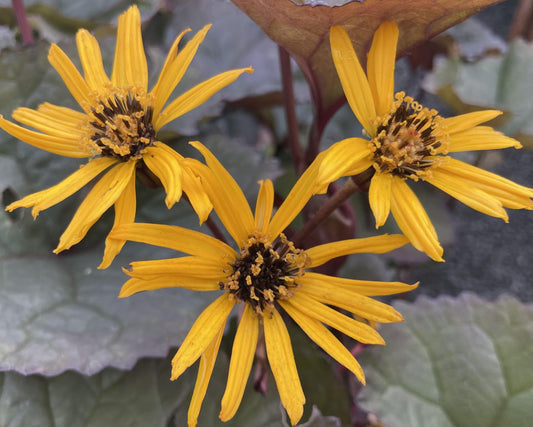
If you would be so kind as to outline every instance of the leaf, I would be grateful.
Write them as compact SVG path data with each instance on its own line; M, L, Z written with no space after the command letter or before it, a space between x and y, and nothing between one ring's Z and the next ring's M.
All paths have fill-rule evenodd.
M441 58L436 62L434 72L426 77L423 83L424 89L439 96L460 113L482 108L497 108L508 112L508 121L502 126L501 130L508 135L514 136L529 147L533 149L533 110L530 99L533 95L533 82L529 72L533 66L533 44L517 39L508 45L507 53L495 56L488 56L473 63L462 62L458 59L449 59Z
M68 372L52 378L45 378L39 375L24 376L13 372L0 373L0 426L21 426L118 427L122 426L135 427L166 427L175 407L186 398L188 392L192 389L194 378L188 373L182 376L178 382L169 381L170 359L153 360L155 359L142 360L130 371L121 371L109 368L89 378L74 372Z
M329 28L334 25L342 25L348 30L359 58L365 59L374 32L381 22L385 20L395 21L400 27L400 36L398 50L401 53L418 43L434 36L487 6L498 3L498 0L477 0L466 2L457 0L447 1L419 0L407 2L400 0L391 0L385 3L380 0L367 0L363 2L350 2L342 6L332 7L320 6L314 7L297 5L285 0L272 0L268 2L260 0L232 0L237 6L260 26L270 38L287 50L296 61L308 80L317 110L319 126L324 126L328 119L342 103L343 93L332 62L329 44Z
M380 331L388 344L383 348L373 348L363 354L360 360L367 376L367 385L360 395L360 402L364 409L374 412L387 427L448 426L460 427L511 426L527 425L531 417L531 402L533 398L533 370L530 363L533 358L533 305L524 305L510 296L503 296L494 302L485 301L473 294L463 293L459 298L441 297L436 299L420 298L414 303L397 302L394 307L404 315L405 323L383 326Z

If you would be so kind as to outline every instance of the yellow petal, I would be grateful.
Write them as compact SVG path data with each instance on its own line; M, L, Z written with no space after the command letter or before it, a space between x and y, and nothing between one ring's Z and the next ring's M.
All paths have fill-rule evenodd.
M392 282L370 281L349 279L329 276L318 273L310 272L306 272L304 276L297 280L304 286L307 283L311 282L316 286L327 281L332 287L341 288L367 296L376 296L391 295L410 291L415 289L418 287L418 283L411 285L399 282Z
M298 283L303 287L297 292L305 294L322 303L337 307L348 311L360 317L377 322L386 323L402 321L403 317L391 306L368 297L359 294L355 291L340 287L339 289L328 281L325 281L320 283L316 280L306 281L305 276L298 279Z
M373 165L372 154L369 149L369 141L356 137L343 140L334 144L318 156L318 160L320 164L318 180L321 184L328 184L335 181L342 176L355 175L364 171Z
M488 121L502 114L502 112L497 110L484 110L464 114L442 120L439 124L439 127L441 127L450 135L470 129L480 124Z
M122 87L133 86L142 88L147 92L148 75L146 58L143 45L141 29L141 19L139 11L136 6L131 6L128 10L119 16L114 61L112 75L112 81L115 86Z
M85 154L86 157L88 153L79 149L79 140L86 133L80 129L80 122L74 123L64 120L54 120L54 118L47 114L43 113L40 109L36 111L25 107L22 107L17 109L13 112L12 117L19 122L32 127L48 135L60 138L64 143L68 143L73 149Z
M191 205L199 218L200 225L206 221L213 208L212 203L208 196L200 178L196 176L193 170L185 165L182 165L182 182L183 190L186 194Z
M174 156L168 154L166 150L161 148L161 146L169 147L162 143L157 142L152 146L146 148L143 154L143 160L148 168L159 178L165 190L166 194L165 202L168 209L170 209L174 204L180 200L182 193L181 168L179 163Z
M132 175L130 180L122 193L114 204L115 212L114 224L112 230L117 228L122 224L132 223L135 219L136 207L135 175ZM105 250L101 264L96 268L100 269L104 269L108 267L121 250L127 239L115 239L108 236L105 242Z
M67 139L61 136L49 135L27 129L17 125L5 119L0 114L0 127L9 134L37 148L62 156L76 158L90 157L89 153L81 149L78 144L76 139Z
M369 203L376 221L376 229L384 224L389 216L390 210L391 191L392 181L392 175L389 173L384 173L376 172L370 181L369 194Z
M275 380L282 404L289 416L292 425L297 424L303 413L303 406L305 402L305 398L298 375L289 335L286 327L280 314L274 309L270 315L264 315L263 320L266 348L268 360Z
M225 268L229 268L222 258L217 260L206 258L199 256L186 256L184 257L158 260L140 261L132 262L125 271L129 276L147 279L155 277L169 276L182 277L180 276L195 277L209 279L218 282L226 279L227 275L224 271Z
M499 200L481 190L476 188L463 179L448 173L441 169L435 168L430 176L425 180L468 206L485 214L503 219L508 223L508 217Z
M161 72L157 83L151 92L155 96L154 110L154 117L157 117L159 113L165 104L177 85L181 80L194 57L197 51L199 46L203 41L212 24L208 24L197 33L178 54L178 45L185 33L189 32L190 29L183 31L175 40L170 50L165 63Z
M54 43L53 43L50 48L48 56L48 60L61 77L70 92L79 104L85 111L89 111L90 107L90 103L89 94L91 90L74 65L65 53Z
M156 120L154 126L157 131L166 124L190 111L203 103L216 93L236 80L241 74L245 72L249 73L253 72L252 67L247 68L232 70L219 74L199 84L178 97L167 106L161 113Z
M79 55L84 73L85 80L92 89L97 91L101 91L109 81L108 77L104 69L102 59L101 52L97 41L86 29L80 29L76 35L76 41Z
M204 157L210 170L205 169L201 175L204 179L205 187L212 202L215 210L220 219L239 247L247 240L249 234L253 231L254 225L254 218L248 203L242 191L236 182L226 169L222 166L218 160L204 145L197 141L189 143L201 152Z
M405 245L408 241L404 236L399 234L391 235L386 234L384 235L366 238L350 239L319 245L305 250L310 259L310 263L309 268L315 267L321 265L334 258L357 253L385 253Z
M139 292L156 290L165 288L176 287L197 291L219 291L220 287L217 281L210 279L191 277L161 276L147 279L137 278L130 278L122 287L118 298L126 298Z
M443 250L439 243L436 232L428 216L420 202L416 196L404 181L400 178L394 177L392 183L391 211L399 227L414 247L430 256L433 260L443 262L442 256Z
M374 104L371 88L354 50L349 36L345 30L339 26L333 26L330 30L330 43L334 64L346 97L351 108L357 118L369 135L375 136L376 128L372 122L376 117L376 108Z
M455 134L450 136L448 151L453 152L499 149L513 147L517 149L521 148L522 146L519 141L506 136L500 132L496 131L490 127L486 126L477 126Z
M143 223L132 223L118 226L111 231L110 237L117 239L124 239L172 249L178 251L188 254L212 259L235 258L235 251L229 246L223 242L211 236L189 229L177 226Z
M383 22L376 31L374 35L372 44L368 54L367 67L368 82L372 91L374 102L375 102L377 115L382 116L389 112L394 100L394 74L396 55L396 49L399 32L397 25L392 22Z
M207 348L223 327L236 301L230 298L228 294L224 293L212 303L200 314L182 343L178 351L172 361L172 369L171 380L175 380L205 352Z
M60 241L57 247L53 252L58 253L81 241L88 231L92 226L110 206L114 204L132 178L135 172L135 161L130 161L117 164L98 181L80 205L68 226L60 238Z
M498 199L502 202L503 206L514 209L533 209L533 201L530 200L533 196L533 189L520 185L500 176L482 169L452 158L448 158L447 161L439 165L438 169L444 171L449 174L462 178L474 186Z
M46 102L38 106L38 111L46 115L52 121L56 123L63 123L68 126L75 128L87 118L87 114L69 108L52 104Z
M344 366L353 373L361 382L364 386L365 382L364 373L360 365L351 353L344 346L325 326L315 319L308 316L296 309L293 305L287 304L283 300L279 300L280 304L300 327L311 339L340 364Z
M257 344L259 329L259 320L257 315L250 304L245 304L245 308L236 333L232 349L227 383L221 404L221 410L219 416L222 421L227 421L234 416L241 402L252 365Z
M224 330L224 326L222 326L218 333L208 346L200 358L200 362L196 382L188 412L188 427L196 427L198 418L202 403L205 396L210 379L216 360Z
M300 292L295 292L293 296L289 299L285 300L287 304L293 305L298 310L319 321L328 325L350 337L362 343L375 344L384 344L384 341L377 331L367 324L357 321L331 308Z
M87 165L82 165L79 169L56 185L47 189L29 195L7 206L6 210L11 211L20 207L29 207L33 206L32 214L35 219L38 216L39 212L48 208L62 201L72 195L102 172L107 168L116 162L116 160L101 157L90 161Z
M260 188L257 198L255 212L255 228L266 234L273 208L274 192L272 182L269 180L264 180L260 181L259 180Z

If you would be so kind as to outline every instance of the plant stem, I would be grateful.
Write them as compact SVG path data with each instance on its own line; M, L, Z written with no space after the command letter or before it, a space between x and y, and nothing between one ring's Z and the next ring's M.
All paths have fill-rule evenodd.
M352 179L348 179L344 185L329 198L311 218L306 223L303 228L298 231L291 239L297 248L307 236L350 196L359 190L358 186Z
M227 243L227 241L224 235L221 231L217 224L214 221L211 216L208 216L207 220L204 222L211 231L214 237L221 241L225 243Z
M20 29L23 42L26 45L31 45L35 43L33 36L31 27L29 25L27 20L25 8L22 0L12 0L12 4L18 25Z
M299 139L299 133L297 117L296 118L294 91L290 58L288 53L283 47L278 46L282 83L284 107L288 130L288 140L294 166L298 175L302 173L305 166L303 163L303 154Z

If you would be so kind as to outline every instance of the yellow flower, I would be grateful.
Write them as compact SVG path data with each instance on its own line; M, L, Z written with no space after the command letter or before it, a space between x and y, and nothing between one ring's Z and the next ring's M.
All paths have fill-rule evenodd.
M168 208L181 199L182 191L186 193L201 222L206 219L212 207L197 177L183 162L183 157L156 138L157 132L166 124L200 105L219 90L231 83L244 72L253 72L251 68L232 70L215 76L187 91L164 107L170 95L183 76L210 27L206 26L195 35L178 54L178 45L188 30L183 31L176 39L169 52L158 80L152 90L148 92L148 73L142 38L140 13L136 6L132 6L119 17L113 71L110 79L104 69L98 41L85 29L77 31L76 40L84 77L79 72L67 56L56 44L52 44L48 58L84 112L46 103L40 105L37 110L19 108L14 111L13 118L39 132L19 126L0 117L0 127L15 137L33 146L61 156L90 159L88 163L55 186L27 196L9 205L8 212L20 207L33 207L32 213L35 219L39 212L64 200L100 174L105 173L89 192L61 237L55 253L69 248L83 239L89 229L111 205L115 206L115 227L123 222L133 222L136 209L135 184L136 169L146 169L162 182L166 192L166 204ZM108 238L101 268L107 267L125 242Z
M365 76L347 33L342 27L335 26L330 29L330 40L333 60L345 94L350 106L370 140L359 138L348 138L335 144L323 154L323 171L320 175L323 185L342 176L356 175L370 168L374 169L369 188L369 202L376 220L376 228L384 224L391 212L401 230L409 239L414 247L441 262L443 251L434 228L422 205L407 183L408 179L426 181L467 205L485 214L508 220L504 207L515 209L533 209L533 190L446 155L455 152L513 147L520 148L520 143L487 126L478 126L502 113L495 110L480 111L449 118L441 118L435 110L429 110L402 92L394 94L394 73L398 28L394 23L384 21L375 33L367 60L367 71Z
M242 314L233 345L226 389L222 399L220 418L224 421L231 419L239 407L252 365L261 327L264 334L267 357L283 404L294 426L302 415L305 399L297 372L289 335L279 310L285 311L303 330L306 334L337 361L351 371L364 383L363 371L353 356L329 330L329 326L363 343L384 344L383 338L370 326L330 307L336 307L373 322L397 322L403 319L393 307L368 297L408 291L417 287L397 282L373 282L334 277L307 271L337 257L360 252L384 253L408 243L403 235L389 235L339 241L303 250L295 247L282 232L299 213L315 191L319 162L313 163L296 184L276 213L272 216L274 193L271 181L261 181L254 214L239 186L211 153L201 143L193 142L205 157L208 167L196 161L194 168L206 168L200 172L217 214L235 243L233 247L211 236L176 226L149 224L123 224L112 232L113 237L170 248L191 255L172 259L133 262L125 271L131 277L123 286L119 297L127 297L138 292L170 287L180 287L200 291L214 291L223 293L200 314L172 361L172 380L177 379L187 368L200 359L198 375L188 415L189 426L195 426L216 358L227 318L235 305L240 304Z

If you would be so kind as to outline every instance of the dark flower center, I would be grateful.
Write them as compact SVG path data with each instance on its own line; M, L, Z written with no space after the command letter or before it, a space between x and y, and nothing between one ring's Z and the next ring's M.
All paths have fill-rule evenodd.
M409 97L405 97L400 92L397 96L396 109L391 113L383 118L377 128L377 134L372 140L376 169L382 172L388 172L404 178L411 178L417 180L425 174L435 161L434 157L437 153L437 149L442 145L442 141L439 137L438 122L440 118L435 110L428 110Z
M302 250L296 249L293 243L287 240L284 235L281 235L279 247L276 251L265 236L257 234L250 237L246 245L241 249L240 254L234 262L230 264L232 271L226 282L220 282L220 290L228 290L239 301L250 303L256 312L262 316L265 312L271 312L277 299L290 298L298 285L295 280L304 274L305 267L308 263L308 255Z
M124 96L117 95L99 103L97 107L91 107L92 114L90 122L90 138L95 145L96 150L102 155L116 158L122 161L126 161L132 158L140 158L145 147L153 145L155 141L155 132L152 122L153 111L150 106L144 107L136 96L128 93Z

